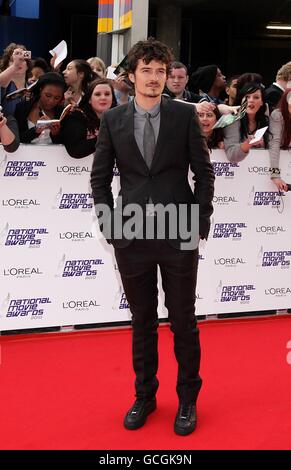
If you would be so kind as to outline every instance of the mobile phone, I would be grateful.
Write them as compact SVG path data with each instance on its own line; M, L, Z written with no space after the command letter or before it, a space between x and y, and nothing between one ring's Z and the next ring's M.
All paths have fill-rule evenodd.
M126 55L113 71L115 75L117 75L123 71L125 71L127 67L128 63L128 56Z
M27 50L24 50L23 53L23 58L26 59L31 59L31 51Z
M0 115L0 120L1 122L3 120L3 116L4 115ZM1 114L2 110L2 106L0 104L0 114Z

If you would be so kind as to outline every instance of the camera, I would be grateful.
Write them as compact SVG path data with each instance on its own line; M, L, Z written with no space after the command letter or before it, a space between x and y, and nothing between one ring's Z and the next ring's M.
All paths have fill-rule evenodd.
M23 59L31 59L31 51L25 50L23 52Z

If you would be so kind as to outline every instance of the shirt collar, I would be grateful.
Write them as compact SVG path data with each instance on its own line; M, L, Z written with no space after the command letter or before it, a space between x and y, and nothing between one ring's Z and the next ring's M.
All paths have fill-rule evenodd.
M152 116L150 117L155 117L159 114L160 110L160 106L161 104L160 102L158 103L148 110L146 110L137 104L136 100L134 98L134 104L135 110L139 115L144 116L148 113Z
M283 87L276 82L273 82L273 85L277 87L283 91L284 92L285 91Z

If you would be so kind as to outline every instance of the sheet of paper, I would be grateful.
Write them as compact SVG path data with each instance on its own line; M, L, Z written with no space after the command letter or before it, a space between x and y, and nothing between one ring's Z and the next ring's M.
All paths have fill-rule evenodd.
M115 68L116 67L109 66L107 69L107 73L106 78L114 80L117 77L114 72Z
M52 56L57 53L57 56L54 66L55 69L67 56L67 45L66 41L62 40L55 48L49 51Z
M266 131L268 127L268 126L261 128L256 131L254 135L254 138L249 142L250 144L255 143L260 141Z

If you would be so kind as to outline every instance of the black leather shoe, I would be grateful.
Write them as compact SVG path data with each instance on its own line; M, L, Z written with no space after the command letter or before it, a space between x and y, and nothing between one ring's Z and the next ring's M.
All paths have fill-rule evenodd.
M184 436L190 434L195 430L197 423L197 413L195 404L184 404L180 403L177 414L175 419L174 426L174 430L176 434Z
M124 420L124 426L126 429L133 430L137 429L143 426L145 423L148 415L156 409L156 398L148 399L138 398L130 409L127 413Z

